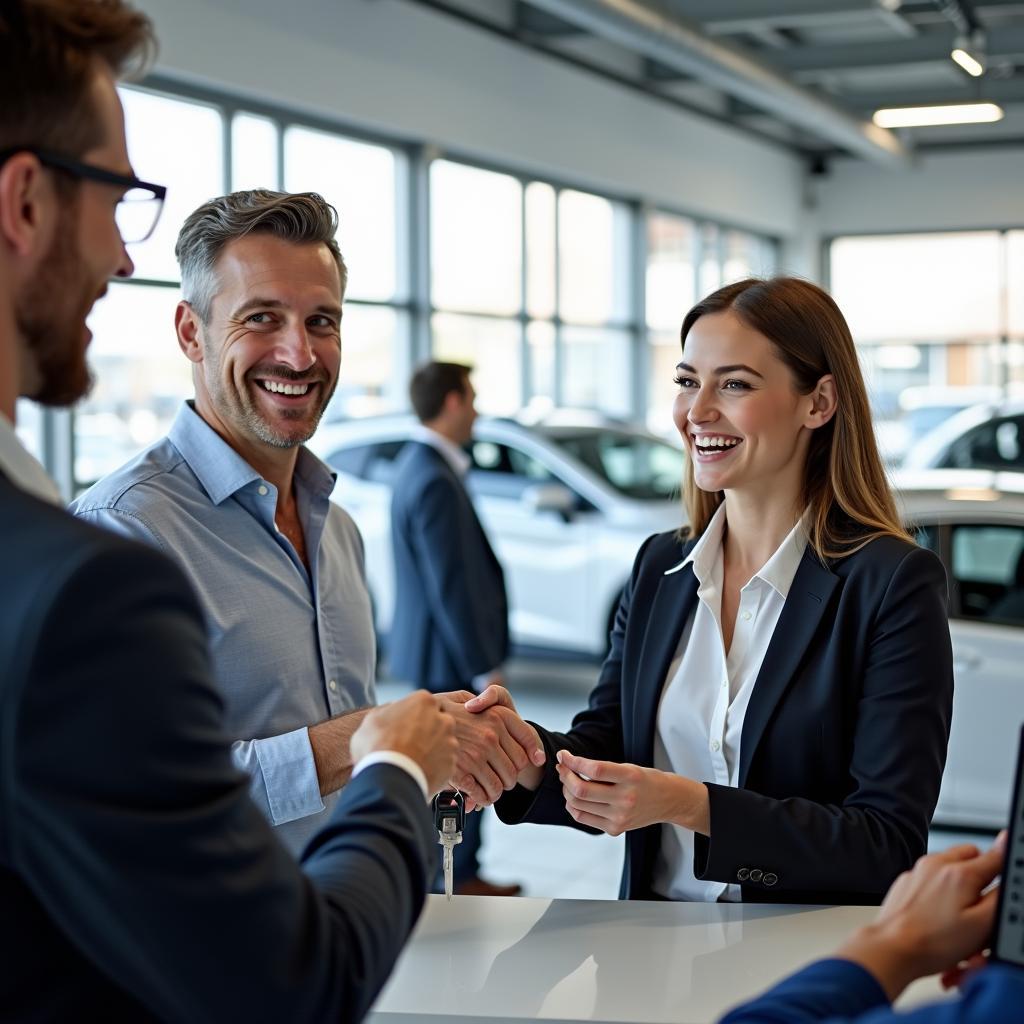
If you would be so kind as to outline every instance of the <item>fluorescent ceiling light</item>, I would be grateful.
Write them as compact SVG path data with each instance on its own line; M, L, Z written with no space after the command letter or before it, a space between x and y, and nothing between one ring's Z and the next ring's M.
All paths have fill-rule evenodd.
M972 76L979 77L983 75L985 71L985 65L967 50L959 47L951 50L951 58L956 63L965 71Z
M996 122L1003 118L1005 112L998 104L988 102L890 108L878 109L873 116L874 123L880 127L891 128Z

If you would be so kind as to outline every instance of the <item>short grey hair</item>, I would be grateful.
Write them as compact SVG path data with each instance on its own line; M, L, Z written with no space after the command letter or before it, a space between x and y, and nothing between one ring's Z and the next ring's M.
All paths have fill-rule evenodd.
M217 288L216 263L223 249L231 242L252 233L265 233L296 244L319 243L326 245L338 267L342 297L347 285L347 269L335 238L338 226L338 211L315 192L287 193L258 189L234 192L208 201L198 208L185 221L176 241L175 254L180 267L182 295L204 323L208 323L213 299Z

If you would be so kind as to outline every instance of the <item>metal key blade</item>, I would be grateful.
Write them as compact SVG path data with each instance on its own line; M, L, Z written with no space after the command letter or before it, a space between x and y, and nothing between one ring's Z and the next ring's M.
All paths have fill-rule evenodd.
M453 894L453 848L461 842L465 818L464 797L458 790L446 790L437 794L433 801L434 822L438 830L438 839L442 847L442 869L446 899L450 901Z
M443 867L445 894L447 901L451 901L453 893L453 847L449 842L445 842L443 846Z

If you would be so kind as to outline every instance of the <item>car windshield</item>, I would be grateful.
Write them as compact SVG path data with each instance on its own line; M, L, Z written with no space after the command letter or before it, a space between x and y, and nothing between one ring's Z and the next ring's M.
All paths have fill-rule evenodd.
M664 501L678 498L683 470L683 453L667 443L645 436L610 430L590 430L575 432L560 430L547 433L550 440L604 479L621 494L636 499L648 501Z

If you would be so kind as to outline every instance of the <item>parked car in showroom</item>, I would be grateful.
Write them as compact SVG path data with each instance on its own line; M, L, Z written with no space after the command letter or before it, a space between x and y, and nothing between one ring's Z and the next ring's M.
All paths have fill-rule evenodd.
M679 492L684 459L681 449L639 429L593 414L561 410L533 423L482 417L477 421L469 451L474 461L466 483L505 572L510 605L510 634L516 652L595 657L604 654L613 615L639 546L650 534L679 527L683 521ZM379 636L385 649L395 600L390 531L391 483L395 460L416 426L412 416L387 416L322 425L309 446L339 473L334 497L356 520L365 541L367 573Z
M965 409L981 404L998 402L1000 390L994 387L945 386L919 385L906 387L899 393L898 402L899 412L897 418L876 422L876 433L883 460L891 466L901 465L907 454L921 439Z
M930 468L957 469L978 469L996 471L1024 471L1024 398L1009 398L998 402L980 403L963 410L945 421L926 434L909 449L902 464L903 468L913 470Z
M954 661L954 707L947 765L935 819L937 824L997 829L1004 827L1008 819L1016 745L1024 715L1024 474L956 470L902 471L894 480L905 521L922 545L934 550L944 562L949 582L949 612Z

